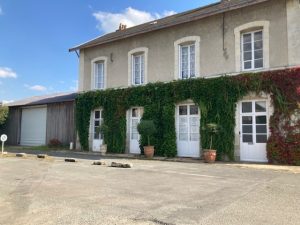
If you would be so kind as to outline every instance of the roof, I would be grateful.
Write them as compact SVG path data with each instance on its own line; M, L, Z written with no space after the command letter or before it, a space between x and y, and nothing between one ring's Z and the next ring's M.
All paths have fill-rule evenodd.
M20 100L7 104L5 105L9 107L24 106L30 106L43 105L53 103L57 103L73 101L76 99L77 95L76 91L71 93L59 93L50 95L40 96L36 96Z
M146 23L139 25L120 31L109 33L82 44L69 49L69 51L74 51L98 45L104 44L123 39L142 34L163 29L177 25L186 23L205 18L214 15L245 7L268 1L269 0L239 0L227 1L225 0L220 2L212 4L184 12Z

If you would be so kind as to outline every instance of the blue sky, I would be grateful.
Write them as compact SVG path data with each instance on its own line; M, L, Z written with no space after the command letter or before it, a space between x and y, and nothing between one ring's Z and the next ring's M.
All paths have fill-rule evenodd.
M112 0L108 1L92 0L0 0L0 101L10 101L36 95L42 95L59 92L66 92L76 90L78 77L78 59L75 53L69 53L68 49L79 44L116 29L120 20L128 24L134 25L178 12L180 12L218 1L216 0L183 0L179 1L169 0Z

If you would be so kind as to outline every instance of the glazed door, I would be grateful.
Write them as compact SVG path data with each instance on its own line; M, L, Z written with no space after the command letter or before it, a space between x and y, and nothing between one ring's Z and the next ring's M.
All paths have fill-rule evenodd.
M241 141L240 139L241 147L241 161L267 162L266 144L268 137L268 124L267 101L245 101L241 103L240 111L241 125Z
M141 154L141 151L139 145L140 136L137 129L137 125L138 125L142 116L143 110L142 108L132 108L130 111L130 129L129 127L130 133L130 153L133 154Z
M177 120L177 146L178 156L185 157L200 157L200 131L199 133L200 125L200 116L199 107L194 104L186 104L177 106L176 114Z
M100 146L102 145L103 141L103 135L99 133L97 133L97 130L100 126L103 120L102 114L102 110L95 110L93 113L92 128L93 144L93 148L92 146L93 151L98 152L100 151Z

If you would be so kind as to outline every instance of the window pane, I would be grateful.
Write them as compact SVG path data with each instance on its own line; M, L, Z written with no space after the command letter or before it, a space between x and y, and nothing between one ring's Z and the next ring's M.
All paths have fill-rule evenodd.
M98 89L103 89L104 87L104 63L102 62L98 62L97 64L96 62L95 69L95 88Z
M131 130L131 139L136 140L138 139L138 136L137 125L139 122L139 120L137 119L132 119Z
M252 52L244 52L244 61L252 60Z
M242 119L242 124L252 124L252 116L243 116Z
M184 125L180 125L179 128L179 133L188 133L188 126L183 124Z
M190 132L194 134L199 134L199 126L190 126Z
M179 140L183 141L187 141L188 139L188 133L179 133Z
M187 115L187 106L179 106L179 115Z
M248 43L244 44L243 50L246 51L251 51L252 49L252 44L251 43Z
M94 123L95 127L99 127L100 123L100 121L98 120L93 121L96 123Z
M251 42L251 34L244 34L243 37L243 43L247 43Z
M256 135L256 143L267 143L267 135Z
M180 56L181 62L181 78L185 79L188 78L188 69L189 65L188 56L189 58L188 54L189 50L188 46L181 46L181 58Z
M94 139L100 139L100 134L95 132L94 133Z
M99 119L100 117L100 111L95 111L95 119Z
M257 125L256 128L256 133L265 134L267 133L267 126L265 125Z
M137 108L133 108L132 111L132 117L138 117L138 109Z
M192 133L190 136L190 140L193 141L199 141L199 134L194 133L196 134Z
M256 50L264 48L263 47L263 42L261 41L256 41L254 44L254 49Z
M191 45L190 48L190 75L189 73L190 77L195 77L195 45Z
M200 124L199 119L198 117L197 117L190 117L190 126L195 126L199 128L199 122ZM197 132L199 132L198 130Z
M133 67L134 71L133 70L134 80L134 84L140 84L141 82L141 55L137 55L133 56L133 65L134 63Z
M242 128L242 132L245 133L252 134L253 133L253 129L252 125L243 125Z
M132 133L131 138L133 140L138 140L138 133Z
M144 69L145 71L144 66L144 55L142 55L141 58L141 84L145 83L144 82Z
M244 134L243 137L243 143L252 143L253 141L253 136L252 135Z
M242 112L245 113L251 113L252 111L252 102L243 102L242 105Z
M258 59L260 60L255 60L255 68L262 68L263 66L263 59Z
M254 58L257 59L262 59L263 57L263 50L256 50L254 53Z
M199 112L197 111L199 111L197 106L195 105L191 105L190 108L190 115L198 115Z
M251 61L247 61L249 62L244 62L244 69L251 69L252 68L252 64Z
M267 123L267 119L266 116L256 116L256 124L266 124Z
M260 32L255 32L254 37L254 41L257 41L262 40L262 31L258 31Z
M255 102L255 111L258 112L266 112L266 102L264 101L258 101L260 102Z

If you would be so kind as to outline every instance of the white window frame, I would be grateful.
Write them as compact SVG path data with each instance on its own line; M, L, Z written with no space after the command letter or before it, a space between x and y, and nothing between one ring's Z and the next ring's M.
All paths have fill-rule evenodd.
M103 109L101 108L96 108L98 109L93 110L91 114L91 129L90 127L91 131L91 139L94 140L103 140L103 134L99 134L99 138L95 138L95 121L99 121L99 126L101 126L103 122ZM95 116L96 111L99 111L100 112L100 116L99 119L96 119Z
M269 59L270 51L269 36L270 38L269 30L270 26L270 22L268 21L254 21L237 27L234 29L235 41L235 56L236 72L240 72L244 71L243 69L241 53L241 35L251 29L256 30L262 30L263 32L263 68L259 69L255 69L255 70L259 70L268 69L270 66ZM250 70L245 70L248 71Z
M138 85L142 85L146 82L144 82L145 73L144 69L145 71L145 56L143 52L141 53L133 54L132 57L132 85L136 86ZM138 74L140 82L141 83L136 83L135 80L136 76L135 65L135 58L138 57L140 58L139 70L139 74ZM142 70L144 74L143 75L143 80L142 77ZM143 59L143 64L142 62Z
M131 86L136 86L143 85L147 84L148 80L148 48L146 47L139 47L141 48L136 48L128 52L128 85ZM143 54L144 56L144 82L139 84L135 84L134 73L134 62L133 60L135 55L141 55Z
M263 31L262 29L258 29L250 32L245 32L241 33L241 61L242 69L243 71L260 70L264 68L264 54L262 58L263 62L263 63L262 67L256 68L255 67L255 59L254 38L254 34L258 32L262 32L262 37L263 47L264 45ZM243 45L244 47L244 40L243 42L244 35L248 35L246 34L251 34L251 52L252 56L251 63L251 68L247 69L245 69L245 65L244 54L244 50ZM249 61L251 60L246 60ZM263 49L262 50L263 52Z
M243 125L245 125L246 124L242 124L242 116L251 116L252 118L252 125L251 123L252 129L252 133L253 143L257 144L257 139L256 135L266 135L268 140L270 135L269 124L269 117L270 119L269 112L269 108L270 108L268 99L253 99L249 100L243 100L239 102L240 106L239 105L240 120L239 124L240 134L240 143L246 143L248 142L243 142L243 134L249 134L243 132ZM257 125L261 125L255 122L256 116L266 116L266 124L262 124L265 125L266 125L267 128L266 133L257 133L256 128ZM255 103L258 102L265 102L266 104L266 112L256 112L255 109ZM242 112L242 107L243 103L248 103L251 102L252 106L252 112L246 113L247 112ZM268 142L264 143L265 144Z
M195 76L194 78L200 77L200 36L189 36L180 39L174 42L174 48L175 56L174 63L175 61L174 70L174 76L175 80L179 79L183 79L181 77L181 48L182 46L191 45L192 42L195 46Z
M91 69L92 67L91 76L91 90L103 90L107 88L107 57L103 56L95 58L91 62ZM96 79L95 75L96 71L96 66L99 62L103 62L104 66L104 72L103 76L104 76L103 88L100 88L96 87Z
M195 42L190 43L181 45L180 44L179 51L180 51L179 54L179 79L184 79L195 78L196 76L196 72L194 71L194 73L195 73L193 77L191 77L191 46L194 46L194 48L196 47ZM183 78L182 75L182 48L183 48L186 47L188 48L188 76L187 78ZM196 66L196 61L194 61L194 70L195 70ZM196 53L194 51L195 56L196 59ZM195 51L197 49L193 50Z

